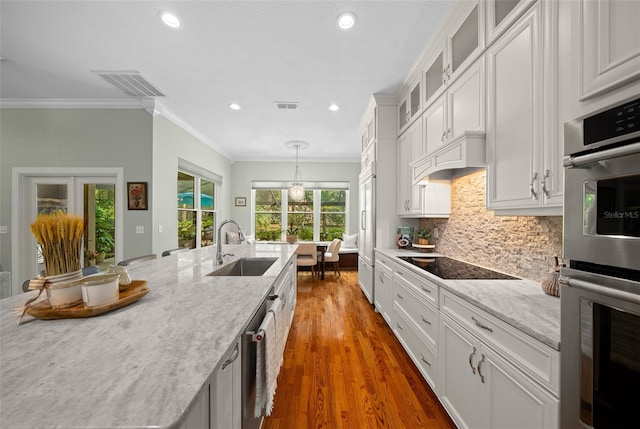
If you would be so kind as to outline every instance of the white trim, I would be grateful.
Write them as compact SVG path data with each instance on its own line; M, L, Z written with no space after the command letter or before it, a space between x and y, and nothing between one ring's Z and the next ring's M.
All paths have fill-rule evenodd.
M115 209L116 217L115 222L116 260L123 260L124 232L124 211L126 195L124 183L124 168L115 167L15 167L12 169L11 196L12 200L11 213L11 222L12 234L11 245L12 259L11 263L12 277L12 295L22 293L21 284L24 279L19 278L20 268L18 262L20 257L19 248L20 233L23 226L24 218L21 214L21 197L24 193L25 179L29 177L64 176L69 177L74 176L115 177L116 194Z
M0 99L0 108L15 108L22 109L37 108L60 109L146 109L153 108L155 101L152 99L98 99L94 100L72 99L49 99L29 100L7 99Z

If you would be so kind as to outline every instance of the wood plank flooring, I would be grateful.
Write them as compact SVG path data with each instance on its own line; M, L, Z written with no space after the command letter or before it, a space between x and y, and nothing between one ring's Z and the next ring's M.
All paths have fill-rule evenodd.
M329 271L325 280L313 279L311 273L298 273L298 303L285 351L284 362L280 372L272 415L265 419L262 429L355 428L456 428L384 320L367 301L357 283L357 272L343 272L340 278Z

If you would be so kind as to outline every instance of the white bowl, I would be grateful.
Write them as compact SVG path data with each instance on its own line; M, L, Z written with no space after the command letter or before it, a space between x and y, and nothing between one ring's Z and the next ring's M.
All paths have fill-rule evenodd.
M99 275L90 276L74 282L78 284L81 288L82 299L86 308L101 306L117 301L119 298L119 274L105 274Z
M45 287L48 299L52 309L68 308L79 304L83 301L80 284L76 284L76 282L71 282L69 283L63 283L52 285L46 285Z

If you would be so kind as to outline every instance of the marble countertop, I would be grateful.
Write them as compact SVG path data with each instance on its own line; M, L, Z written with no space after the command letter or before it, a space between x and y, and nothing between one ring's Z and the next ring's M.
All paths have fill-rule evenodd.
M81 319L40 320L27 316L19 327L10 309L21 305L36 292L30 292L0 300L0 426L10 428L124 428L173 427L184 418L183 414L262 303L288 260L294 255L295 245L225 245L222 250L236 254L225 258L225 264L241 257L279 257L262 277L212 277L206 275L215 269L215 249L207 248L174 255L128 267L132 279L148 280L149 293L136 303L97 317Z
M399 256L423 256L427 254L411 250L393 249L376 249L377 252L393 258L395 262L428 279L454 294L543 343L556 350L560 351L560 299L543 293L539 282L524 279L520 280L444 280L396 257ZM434 253L427 255L434 256L445 256Z

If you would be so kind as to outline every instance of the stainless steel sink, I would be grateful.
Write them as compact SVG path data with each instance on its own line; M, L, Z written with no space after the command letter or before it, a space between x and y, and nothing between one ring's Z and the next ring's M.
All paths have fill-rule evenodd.
M278 258L262 257L264 258L241 258L212 272L207 275L211 276L260 276L264 274Z

